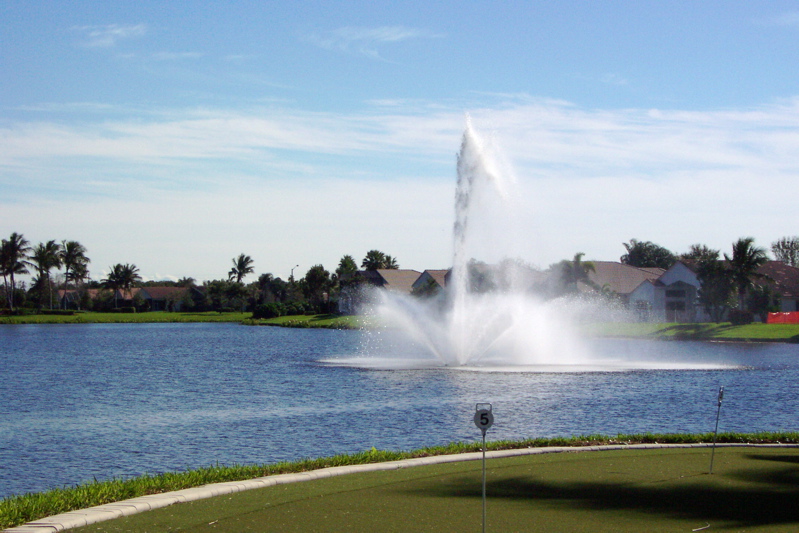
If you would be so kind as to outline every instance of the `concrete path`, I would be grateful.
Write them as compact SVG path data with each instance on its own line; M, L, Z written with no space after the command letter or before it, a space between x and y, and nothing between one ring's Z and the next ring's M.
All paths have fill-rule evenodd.
M349 474L390 470L437 464L482 460L482 451L455 455L435 456L379 463L334 467L299 473L276 475L242 481L217 483L168 493L144 496L44 518L3 531L19 533L53 533L168 506L178 503L194 501L253 489ZM713 444L654 444L532 448L492 451L486 453L486 458L491 459L551 453L643 449L682 448L708 448ZM718 444L717 447L760 447L795 448L799 446L794 444L770 444L762 445L740 444Z

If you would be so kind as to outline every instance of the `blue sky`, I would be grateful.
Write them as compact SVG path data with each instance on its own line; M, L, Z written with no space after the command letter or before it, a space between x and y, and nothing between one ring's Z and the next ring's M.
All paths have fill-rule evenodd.
M799 2L398 2L6 2L0 8L0 235L18 231L34 243L51 239L78 240L88 247L92 277L99 280L113 263L135 263L148 280L191 276L201 280L225 277L233 257L243 252L254 257L256 270L285 278L296 264L299 275L319 262L332 271L344 253L360 259L373 247L395 256L404 269L446 268L451 262L455 159L467 115L500 154L515 182L511 208L490 213L483 225L499 225L491 253L513 256L542 267L580 252L595 260L618 260L628 239L651 240L678 253L699 242L728 252L734 239L751 235L764 247L778 238L799 233L799 73Z

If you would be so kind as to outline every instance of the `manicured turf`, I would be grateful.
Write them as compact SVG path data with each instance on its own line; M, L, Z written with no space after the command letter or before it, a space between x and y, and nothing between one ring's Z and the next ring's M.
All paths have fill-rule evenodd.
M760 342L788 342L799 343L799 324L768 324L756 323L745 325L732 325L728 323L706 323L686 324L664 323L597 323L583 325L582 328L585 333L592 336L606 336L676 340L706 340Z
M279 326L283 327L306 328L351 329L360 329L369 326L372 321L367 317L356 315L346 315L321 314L317 315L298 315L286 316L268 319L250 319L243 322L248 325Z
M708 531L786 532L799 530L799 450L783 448L721 448L716 451L713 475L708 475L710 448L563 453L490 460L488 464L488 512L487 531L650 532L690 531L707 527ZM183 504L72 530L77 532L120 531L141 532L168 531L263 532L310 531L372 532L393 531L481 531L481 465L478 461L351 475L277 486Z
M378 321L373 317L328 314L288 316L270 319L251 319L252 313L180 312L104 313L78 312L73 315L38 315L0 316L0 324L63 324L86 323L226 322L237 322L249 325L258 325L309 328L355 329L376 327ZM613 323L582 324L581 328L585 335L676 340L714 340L768 342L788 342L799 343L799 324L753 324L736 326L726 323L675 324L671 323Z

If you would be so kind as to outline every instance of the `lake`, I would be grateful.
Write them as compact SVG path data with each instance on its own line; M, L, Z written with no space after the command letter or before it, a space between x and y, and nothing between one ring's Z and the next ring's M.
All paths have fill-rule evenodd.
M363 355L366 346L374 346L373 334L351 331L249 327L231 324L0 325L0 497L96 480L225 464L265 463L377 449L405 450L481 438L471 419L477 402L492 402L496 420L488 439L654 432L712 432L715 422L718 388L725 385L720 431L796 431L799 408L799 346L784 344L736 344L618 340L592 340L591 349L602 356L644 362L639 369L558 371L470 371L446 368L371 368L367 365L330 365L329 361ZM650 366L652 361L669 362L663 369Z

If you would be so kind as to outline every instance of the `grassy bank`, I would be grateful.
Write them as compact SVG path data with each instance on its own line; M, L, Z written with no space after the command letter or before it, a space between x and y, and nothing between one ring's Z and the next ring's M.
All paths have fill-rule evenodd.
M757 323L736 326L729 323L700 323L696 324L656 323L602 323L583 326L583 331L590 336L625 337L658 339L665 340L705 340L751 342L784 342L799 343L799 324L767 324Z
M10 316L0 316L0 324L75 324L98 323L190 323L213 322L241 322L253 315L248 312L157 312L123 313L79 312L69 315L45 314Z
M488 463L486 531L546 532L555 531L602 533L639 532L741 531L767 533L795 532L799 526L799 489L794 479L799 450L782 448L723 448L716 453L713 475L708 475L709 449L625 449L592 453L545 454L490 459ZM279 485L188 502L77 528L74 533L179 531L300 533L311 531L369 533L408 531L480 531L481 522L481 465L479 461L440 464L347 475Z
M234 322L249 325L307 328L356 329L375 327L374 319L362 316L326 314L287 316L269 319L251 319L252 313L183 312L102 313L88 312L77 312L71 315L45 314L14 316L0 316L0 324L69 324L92 323L169 323ZM664 340L687 340L761 342L780 342L799 343L799 324L753 324L736 326L726 323L676 324L672 323L598 323L581 325L581 331L590 337L622 337Z
M321 315L300 315L286 316L268 319L248 319L243 322L247 325L272 326L282 327L305 328L349 329L358 329L370 327L370 321L368 317L352 315L319 314Z
M480 451L480 443L453 443L448 445L412 451L384 451L373 449L361 453L267 465L251 465L215 466L186 472L151 475L127 479L115 479L104 481L93 481L75 486L56 489L45 492L13 496L0 501L0 527L7 528L44 517L75 510L151 494L156 494L214 483L241 480L278 474L308 471L327 467L382 462L403 459ZM613 437L595 435L564 438L487 442L487 449L494 450L554 446L583 446L609 444L670 443L689 443L712 442L713 434L671 434L665 435L643 434L639 435L620 435ZM719 435L718 442L761 444L766 443L799 443L799 432L746 434L726 433Z
M691 324L663 323L599 323L580 325L581 331L590 337L622 337L664 340L703 340L753 342L788 342L799 343L799 324L754 324L735 326L728 323L709 323ZM346 329L356 329L374 327L374 319L362 316L316 315L298 315L270 319L246 320L244 324L305 328L312 327Z

